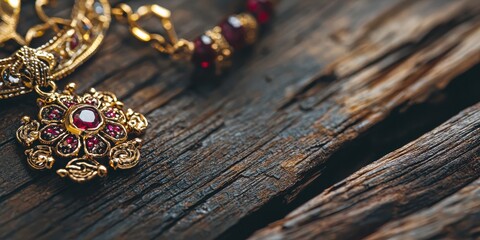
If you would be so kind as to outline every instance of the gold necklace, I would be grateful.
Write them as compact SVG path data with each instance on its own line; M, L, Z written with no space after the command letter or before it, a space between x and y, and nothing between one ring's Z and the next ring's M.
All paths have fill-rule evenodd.
M141 140L130 136L142 134L148 125L146 118L141 114L125 108L113 93L93 90L81 95L75 94L75 84L70 83L63 91L57 91L56 82L68 75L94 54L102 42L111 22L110 5L107 0L76 0L70 19L50 18L44 12L42 8L50 4L49 0L37 0L35 4L37 14L44 23L30 28L24 39L16 31L21 4L19 0L0 1L1 24L0 22L1 43L12 40L24 46L8 58L0 60L0 99L10 98L34 91L40 96L36 101L40 108L37 118L22 117L22 124L17 131L16 135L19 142L26 146L27 163L36 170L57 169L57 173L62 177L67 177L76 182L86 182L98 176L102 177L107 175L107 164L115 170L132 168L137 165L140 157ZM33 39L43 36L46 30L53 30L57 35L39 48L32 48L27 46ZM69 160L66 165L61 163L60 159Z

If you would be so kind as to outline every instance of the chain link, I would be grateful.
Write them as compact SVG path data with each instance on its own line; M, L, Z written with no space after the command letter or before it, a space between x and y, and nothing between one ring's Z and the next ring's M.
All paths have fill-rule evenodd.
M35 0L35 10L38 16L43 22L28 29L28 31L23 38L17 31L16 27L18 24L19 19L17 15L20 11L21 5L19 1L18 4L12 4L8 1L3 2L0 5L0 10L3 15L5 15L1 18L8 17L10 21L7 26L11 29L8 29L9 32L7 37L0 38L0 44L4 43L9 40L14 40L20 45L24 46L30 44L33 39L41 37L45 35L48 30L52 30L56 33L59 33L61 31L61 27L58 25L64 25L69 26L72 20L65 19L57 17L50 17L44 12L44 7L52 7L56 4L56 0ZM12 16L7 16L9 14Z
M112 9L112 13L119 22L129 25L131 34L140 41L148 43L159 52L166 54L177 60L190 60L193 50L193 43L184 39L178 39L174 26L171 20L171 12L167 9L156 4L150 5L145 5L138 8L136 12L133 12L132 8L128 5L123 3ZM155 17L160 20L162 26L166 33L166 37L157 33L150 33L141 26L139 22L143 19L150 17Z

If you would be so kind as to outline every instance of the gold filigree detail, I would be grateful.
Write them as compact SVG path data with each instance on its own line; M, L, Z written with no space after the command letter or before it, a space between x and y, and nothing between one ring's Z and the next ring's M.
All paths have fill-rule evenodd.
M118 101L116 95L110 92L102 91L97 91L94 89L89 90L92 92L93 92L95 97L102 101L103 104L106 105L110 106L113 105L117 105ZM123 106L123 104L122 103L118 104Z
M97 176L104 177L107 173L107 169L96 161L91 159L85 158L77 158L72 160L68 163L64 169L59 169L56 173L62 177L68 177L72 180L76 182L82 183L91 180Z
M140 156L140 150L142 143L141 139L136 138L136 139L120 144L111 149L110 154L110 159L111 159L109 163L112 168L116 170L119 169L129 169L134 167L138 164Z
M29 157L29 164L36 169L50 168L53 163L53 156L71 160L65 167L57 171L60 176L67 177L76 182L83 182L88 181L98 175L105 176L107 172L108 163L115 169L128 169L137 165L140 157L141 139L132 139L132 135L137 135L143 132L148 125L147 119L141 114L130 109L124 110L123 105L113 93L98 91L92 89L87 93L80 95L75 94L75 84L68 84L64 91L39 91L40 98L37 100L41 107L37 116L39 120L32 120L28 117L24 117L23 124L17 131L18 140L28 146L35 146L26 152ZM54 84L51 89L56 89Z
M35 49L25 46L24 46L16 52L13 57L13 62L10 68L8 68L11 75L22 79L27 86L29 83L41 86L47 86L52 79L51 70L56 64L53 54L47 52L39 49Z
M49 81L56 81L68 75L94 54L102 42L111 21L109 0L76 0L70 19L64 19L46 16L42 8L48 4L50 0L36 0L36 7L37 13L44 22L29 29L25 38L19 36L15 29L20 9L20 1L15 1L0 1L0 36L0 43L12 39L26 46L31 40L45 35L49 30L53 30L55 35L50 41L37 48L24 47L12 56L0 60L0 99L10 98L31 92L35 86L47 87Z
M46 169L50 169L52 168L55 161L55 160L52 156L52 150L49 146L43 145L38 145L33 148L25 150L25 154L27 155L27 161L30 166L35 169L39 170Z
M137 134L142 134L148 126L148 122L144 115L137 112L135 112L131 109L128 109L126 115L127 119L128 119L127 123L130 129L136 133Z
M22 119L22 123L23 125L17 130L16 135L17 138L19 142L26 146L29 146L35 141L39 138L39 132L40 124L39 122L35 120L31 120L29 116L24 116Z

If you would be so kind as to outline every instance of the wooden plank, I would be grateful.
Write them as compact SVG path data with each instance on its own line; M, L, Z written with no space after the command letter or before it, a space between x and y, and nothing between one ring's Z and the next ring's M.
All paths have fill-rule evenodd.
M479 7L475 0L449 1L445 0L403 1L362 0L322 1L282 1L274 27L254 50L218 84L213 83L197 86L189 85L189 68L158 57L153 51L131 39L125 40L126 30L123 26L113 26L104 46L97 56L71 76L84 89L94 86L100 90L115 89L127 106L139 109L150 119L151 125L145 137L144 158L138 168L130 172L111 175L105 181L83 186L69 184L48 174L28 171L22 152L13 139L17 121L24 114L34 115L33 96L0 103L0 113L3 117L0 123L0 150L3 154L0 163L0 238L94 238L124 237L133 238L215 238L255 211L266 206L275 198L284 197L291 200L312 181L319 177L330 156L380 123L398 109L421 103L450 84L455 77L480 62L480 36ZM171 9L175 9L174 20L180 30L180 35L192 38L220 19L225 13L223 7L206 0L194 1L179 0L164 3ZM134 1L140 4L150 1Z
M478 181L471 183L480 177L480 103L461 113L427 134L358 171L325 191L283 219L256 233L251 239L357 239L375 233L368 238L377 239L416 239L460 236L464 239L474 239L478 234L478 222L473 219L479 218ZM395 221L376 231L379 227L388 222L406 216L405 219ZM427 210L415 213L440 201L441 202ZM447 197L456 192L453 196Z
M387 224L379 229L373 234L368 236L367 239L476 239L480 238L480 230L477 225L480 219L480 179L477 180L463 188L458 192L429 208L393 222Z

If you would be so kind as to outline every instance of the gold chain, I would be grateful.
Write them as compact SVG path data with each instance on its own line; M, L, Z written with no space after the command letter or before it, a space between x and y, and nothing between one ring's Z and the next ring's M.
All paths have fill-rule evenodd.
M153 48L164 54L166 54L177 60L189 60L192 54L193 48L193 43L184 39L178 39L174 25L171 20L171 14L170 10L155 4L151 5L145 5L138 8L136 12L134 12L129 5L123 3L112 9L112 13L118 21L129 25L131 34L139 40L151 44ZM141 26L139 22L143 19L149 17L155 17L159 19L162 26L166 33L166 37L163 36L157 33L150 33Z

